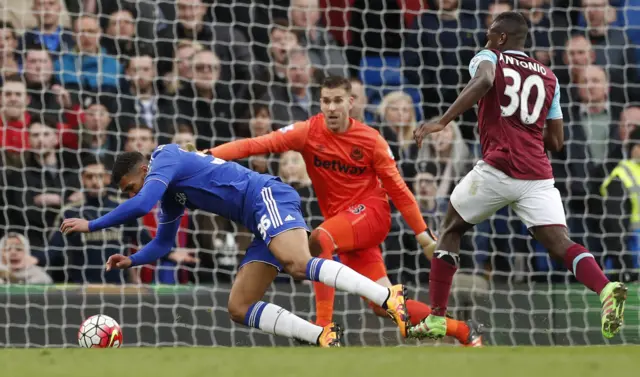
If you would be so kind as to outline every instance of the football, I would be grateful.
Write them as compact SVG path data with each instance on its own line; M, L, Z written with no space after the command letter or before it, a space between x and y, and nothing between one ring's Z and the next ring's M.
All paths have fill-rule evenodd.
M102 314L98 314L87 318L81 325L78 332L78 342L81 348L118 348L122 345L123 339L122 331L117 321L110 317Z

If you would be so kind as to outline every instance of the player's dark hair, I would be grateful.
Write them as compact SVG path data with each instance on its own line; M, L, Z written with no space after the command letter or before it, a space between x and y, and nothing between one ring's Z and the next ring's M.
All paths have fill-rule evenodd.
M128 174L140 163L146 159L142 153L135 151L131 152L126 152L119 154L114 164L112 171L112 180L117 186L124 176Z
M346 78L339 76L329 76L324 79L322 84L322 88L333 89L339 88L343 88L349 93L351 93L352 87L350 78Z
M494 20L495 27L497 32L507 34L515 45L519 45L524 46L527 37L529 33L528 21L522 13L514 11L507 11L509 12L504 12L498 15Z

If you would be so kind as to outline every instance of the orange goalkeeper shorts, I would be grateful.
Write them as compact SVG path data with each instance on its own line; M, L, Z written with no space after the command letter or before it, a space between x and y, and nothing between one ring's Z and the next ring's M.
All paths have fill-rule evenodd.
M386 238L390 229L391 221L390 207L388 201L380 198L368 198L354 205L322 223L319 227L330 235L335 247L334 253L337 253L341 262L361 274L375 281L387 275L386 269L379 246Z

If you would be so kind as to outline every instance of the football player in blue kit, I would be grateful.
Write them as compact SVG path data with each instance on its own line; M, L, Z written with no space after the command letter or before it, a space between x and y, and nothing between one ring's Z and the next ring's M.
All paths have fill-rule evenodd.
M173 248L184 208L198 209L219 215L246 226L255 236L241 264L229 296L228 309L232 321L273 334L293 338L323 347L341 347L341 328L334 323L321 327L303 319L276 305L260 301L281 269L296 279L316 281L366 298L386 309L389 315L399 327L402 333L406 333L408 322L403 285L384 287L333 260L312 257L308 245L308 229L300 208L300 197L294 189L273 176L256 173L233 162L228 162L203 153L181 149L177 144L160 145L153 153L149 162L140 152L127 152L119 155L112 170L112 179L130 198L108 214L91 221L83 219L64 219L60 229L65 235L74 232L92 232L120 225L145 215L161 200L159 225L156 237L132 256L112 255L106 263L106 269L118 268L122 269L150 263L169 253Z

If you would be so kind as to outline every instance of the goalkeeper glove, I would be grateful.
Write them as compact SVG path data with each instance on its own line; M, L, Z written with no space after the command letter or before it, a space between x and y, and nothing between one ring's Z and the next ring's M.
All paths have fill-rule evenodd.
M437 239L430 229L428 228L423 232L416 235L417 242L422 246L423 252L430 262L432 258L437 244Z

